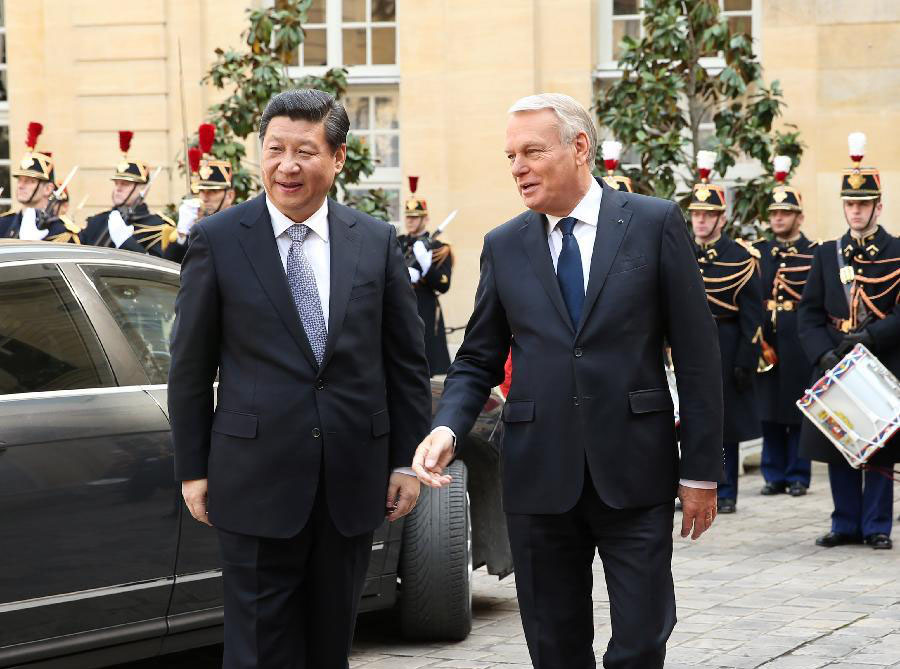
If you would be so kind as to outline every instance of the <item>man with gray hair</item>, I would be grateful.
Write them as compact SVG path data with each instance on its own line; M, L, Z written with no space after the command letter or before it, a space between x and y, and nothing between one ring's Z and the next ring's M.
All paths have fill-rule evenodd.
M196 520L216 528L222 553L225 613L224 669L345 669L376 526L407 514L417 502L419 483L409 468L416 443L429 424L431 393L422 324L394 227L326 197L346 158L347 113L331 95L317 90L290 90L272 98L260 120L263 195L204 219L193 227L183 264L172 340L168 398L177 476L188 509ZM212 387L218 370L219 382L216 409Z
M465 339L448 374L432 431L418 447L413 467L422 482L438 488L450 482L444 470L455 454L456 435L466 435L493 387L504 380L504 361L511 348L513 378L503 413L503 497L515 567L520 611L531 657L536 669L588 669L597 666L593 651L592 564L596 551L604 563L613 631L602 665L609 669L663 669L666 642L676 621L671 564L674 495L678 495L684 506L681 535L697 538L712 525L716 511L715 483L722 475L722 391L717 336L682 215L673 202L615 190L591 176L598 139L587 110L567 95L544 94L524 98L511 107L505 142L513 180L528 210L488 233L484 239L480 280ZM681 443L680 455L663 363L665 343L671 345L680 397Z

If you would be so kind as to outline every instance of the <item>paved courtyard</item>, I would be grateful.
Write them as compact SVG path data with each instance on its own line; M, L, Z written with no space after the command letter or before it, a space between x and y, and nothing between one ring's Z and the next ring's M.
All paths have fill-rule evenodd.
M667 669L686 667L764 669L866 669L900 666L900 548L883 552L860 546L825 549L814 546L814 538L829 528L830 498L825 468L817 465L810 494L802 498L759 496L760 478L756 470L741 478L742 493L736 515L719 517L710 533L694 543L676 536L674 562L679 620L669 644ZM363 617L351 661L353 669L485 668L524 669L531 667L518 613L513 576L501 581L477 571L474 594L475 622L471 636L462 643L413 645L396 641L390 614ZM598 664L611 632L602 568L595 562L595 617ZM900 501L900 486L895 486L895 500Z

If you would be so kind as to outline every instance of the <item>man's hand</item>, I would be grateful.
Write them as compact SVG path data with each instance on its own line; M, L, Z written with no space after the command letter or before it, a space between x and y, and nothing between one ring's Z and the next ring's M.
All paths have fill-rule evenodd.
M843 339L835 350L837 356L842 358L847 354L859 343L863 344L865 347L874 352L874 343L871 335L867 328L864 328L857 332L847 333Z
M715 519L717 512L717 492L715 488L711 489L694 488L680 485L678 489L678 496L682 503L683 511L681 537L686 538L689 534L693 540L698 539L704 532L710 528Z
M194 519L212 527L207 515L207 502L208 480L206 478L182 482L182 495L189 510Z
M408 474L393 472L390 477L386 505L386 518L392 522L408 514L415 507L420 491L420 484L417 478Z
M823 374L830 369L837 365L841 359L836 352L832 350L824 353L820 358L817 364L818 369L821 374Z
M453 478L448 475L442 475L444 468L448 466L453 457L454 451L454 440L451 434L444 430L436 430L430 434L421 442L416 451L412 467L421 482L431 487L438 488L448 485Z

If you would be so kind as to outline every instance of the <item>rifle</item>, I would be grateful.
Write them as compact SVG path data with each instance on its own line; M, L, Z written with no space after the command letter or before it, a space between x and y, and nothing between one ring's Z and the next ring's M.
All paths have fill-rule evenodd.
M144 202L147 194L156 178L162 170L162 166L158 166L151 175L144 189L140 192L138 197L133 205L123 204L114 208L119 211L124 221L128 224L130 219L134 217L136 209L141 206Z
M436 240L457 215L458 209L451 212L438 227L433 234L427 232L413 241L422 241L427 249L430 251L437 248ZM416 262L411 243L404 251L404 257L407 267L413 266Z
M48 229L53 220L59 219L59 209L62 203L62 195L79 168L76 164L59 187L53 191L48 199L48 203L44 209L37 212L36 223L36 227L41 230Z

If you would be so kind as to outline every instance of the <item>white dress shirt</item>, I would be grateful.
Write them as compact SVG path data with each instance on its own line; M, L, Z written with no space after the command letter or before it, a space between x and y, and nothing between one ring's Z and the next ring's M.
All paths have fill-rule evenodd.
M597 226L603 189L593 177L588 191L567 217L578 219L572 231L579 246L582 263L585 293L589 282L592 257L597 231ZM563 218L547 214L548 226L547 236L553 264L555 271L562 248L563 234L557 223ZM681 479L680 484L688 487L710 489L718 487L716 482L700 481ZM433 431L445 431L452 435L455 443L457 437L448 426L438 426Z
M283 269L287 271L287 259L292 241L287 231L292 225L301 223L309 227L310 231L303 243L303 249L314 273L327 333L329 314L330 280L330 258L328 217L328 201L326 197L320 208L305 221L295 222L277 209L266 194L266 203Z
M330 283L330 257L328 215L328 199L326 198L320 208L305 221L296 222L284 215L271 201L266 194L266 203L283 269L287 272L287 259L292 242L287 230L292 224L301 223L309 227L310 231L303 243L303 248L314 273L327 333L329 313ZM394 468L394 472L415 476L411 467Z

